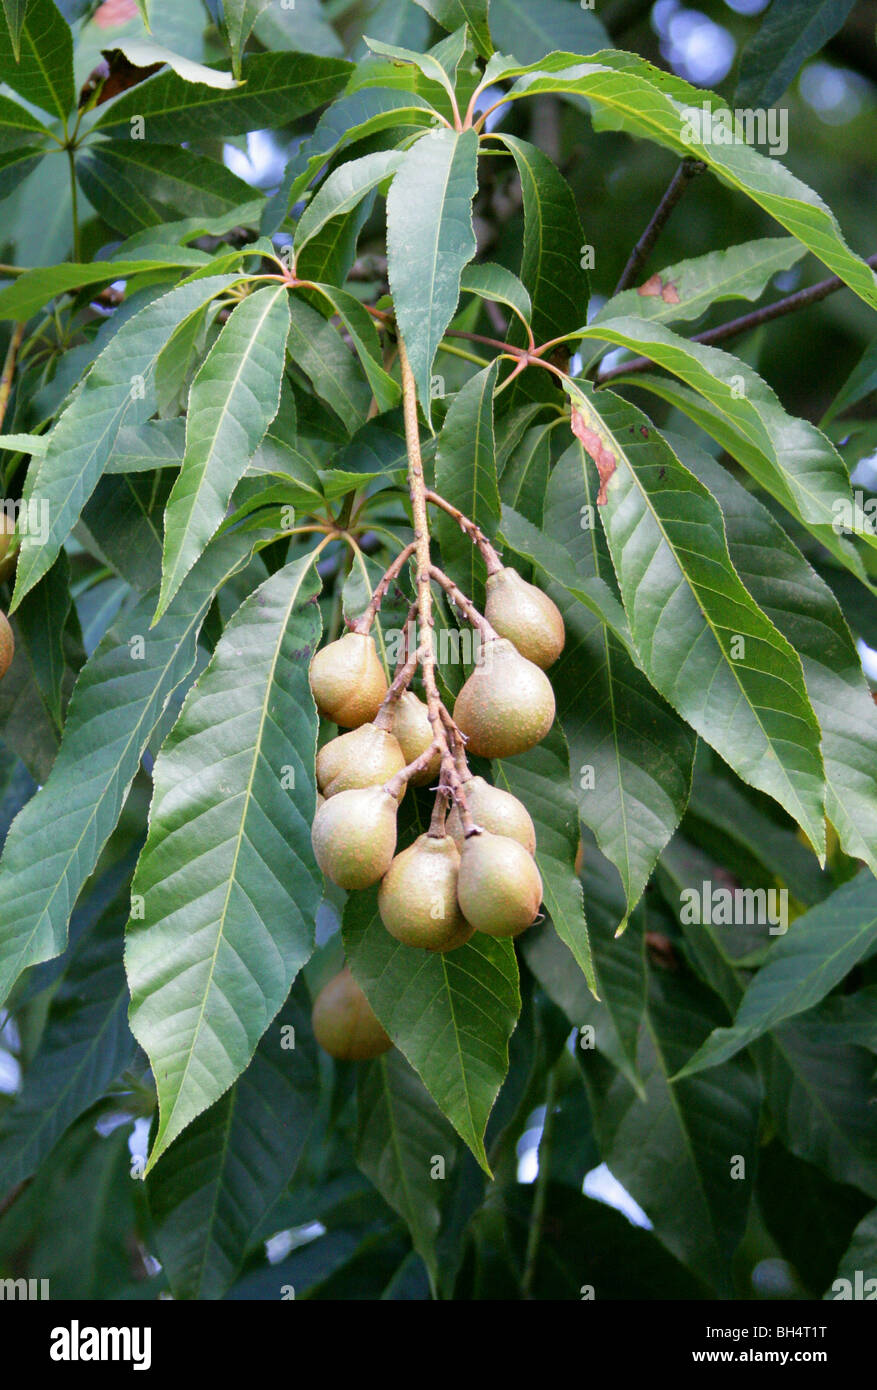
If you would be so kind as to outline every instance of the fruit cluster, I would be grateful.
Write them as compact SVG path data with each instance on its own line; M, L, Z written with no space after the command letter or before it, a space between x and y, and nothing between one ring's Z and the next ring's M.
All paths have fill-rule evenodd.
M405 549L382 578L369 607L345 635L315 653L309 683L320 715L346 730L319 749L316 765L318 806L311 834L315 856L324 876L347 891L379 883L378 906L383 925L398 942L431 951L450 952L467 942L476 930L495 937L515 937L536 920L542 899L542 881L535 862L536 835L528 809L514 796L471 774L466 751L488 758L501 758L524 752L543 740L554 720L556 700L545 670L563 650L565 635L561 614L549 597L502 563L479 529L433 493L429 498L452 511L484 554L488 569L484 615L431 563L427 578L442 586L481 639L479 659L449 713L439 697L432 662L432 633L421 634L417 653L404 656L389 683L370 630L384 593L414 547ZM334 1056L351 1060L375 1056L392 1045L347 967L319 995L312 1014L317 1041ZM437 786L429 830L397 853L397 812L408 783ZM419 665L423 668L425 701L409 688Z

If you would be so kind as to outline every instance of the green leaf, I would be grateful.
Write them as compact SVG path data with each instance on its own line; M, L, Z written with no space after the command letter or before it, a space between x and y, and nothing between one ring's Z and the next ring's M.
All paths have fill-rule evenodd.
M774 945L764 966L757 972L745 993L731 1028L717 1028L678 1074L687 1077L721 1064L785 1021L815 1006L864 958L877 947L877 880L865 870L794 922L788 932Z
M0 292L0 319L25 322L53 298L70 291L165 268L186 267L196 268L210 264L211 258L205 253L190 248L169 246L160 249L155 257L96 262L85 264L65 264L28 270Z
M527 430L519 444L510 455L503 470L500 485L500 493L504 507L522 516L538 533L543 523L544 505L551 464L552 434L559 420L538 424Z
M121 426L144 423L154 411L154 366L170 335L182 321L235 282L235 276L214 276L183 285L154 301L122 325L94 363L81 390L74 396L53 427L45 456L30 466L23 499L29 506L48 507L49 526L47 537L23 536L17 571L13 608L50 567L103 472Z
M852 857L864 859L877 875L877 713L857 652L837 600L769 512L722 468L680 435L668 439L682 461L707 485L721 506L732 562L753 598L795 647L801 659L809 697L820 724L826 780L825 809L845 848Z
M764 1075L768 1108L779 1138L791 1152L822 1170L836 1181L852 1184L877 1198L877 1137L874 1125L873 1085L874 1055L863 1048L836 1043L831 1025L824 1024L819 1010L777 1028L760 1064ZM701 1080L714 1085L718 1072Z
M381 56L390 58L394 63L413 66L429 80L440 84L446 91L450 100L455 101L453 77L464 48L465 35L459 35L459 29L457 33L463 41L455 47L456 62L449 64L429 52L423 53L390 44L365 36L365 41L371 51ZM441 44L436 46L441 52L442 44L446 44L451 40L444 40Z
M402 333L424 412L430 418L432 366L438 346L457 307L462 269L476 254L471 203L477 188L478 137L472 129L458 133L446 128L425 133L406 153L391 186L387 201L387 242L388 272L397 322Z
M245 223L257 220L263 196L219 162L180 147L119 139L91 144L77 162L78 179L92 206L108 224L126 236L142 228L160 224L187 213L208 218L220 216L236 209L239 222Z
M508 307L527 325L530 321L532 309L529 293L519 278L505 267L495 263L486 262L467 266L461 275L461 291L475 294L486 300L504 304Z
M528 0L490 0L489 21L495 47L502 53L513 54L523 63L533 63L558 50L587 54L610 46L609 37L603 23L591 9L565 0L541 0L535 5Z
M435 464L435 489L478 525L490 541L495 538L500 517L500 502L496 471L494 423L494 396L499 364L495 361L467 381L452 401L439 436ZM441 547L443 566L461 589L479 608L483 608L485 565L479 551L453 518L436 509L434 530Z
M162 586L156 618L162 615L197 558L223 520L231 495L278 410L289 324L288 293L285 286L260 288L244 298L231 314L191 385L186 418L186 445L182 465L168 502L165 520Z
M349 896L344 911L344 943L349 965L381 1022L420 1077L435 1102L472 1151L482 1168L489 1173L483 1138L487 1120L508 1067L508 1042L520 1009L517 969L513 944L477 933L467 944L450 953L429 953L401 944L388 934L377 911L375 889Z
M356 159L347 161L330 173L304 211L296 226L293 244L298 251L332 219L350 211L373 189L394 175L404 156L399 150L380 150Z
M417 0L418 4L447 31L454 31L464 24L468 26L469 33L479 55L483 57L490 57L493 51L493 46L488 25L488 0Z
M357 1164L392 1208L401 1215L409 1229L414 1247L426 1264L434 1282L438 1277L435 1244L440 1222L443 1179L449 1178L458 1141L455 1134L421 1081L400 1052L394 1050L358 1068L357 1087ZM440 1176L434 1176L435 1158L442 1158L445 1166Z
M353 355L345 345L336 329L313 307L296 295L289 298L290 327L288 348L290 358L310 380L316 394L330 406L349 434L365 422L371 399L371 391Z
M535 146L503 132L500 137L514 158L521 184L524 214L524 240L520 277L529 292L532 302L532 328L538 344L573 330L586 322L589 287L587 272L581 265L585 239L572 190L551 160Z
M149 471L160 467L179 466L182 461L185 445L185 421L181 419L168 420L151 420L142 425L123 427L117 436L114 447L106 468L106 474L122 474Z
M29 0L3 0L3 11L15 62L20 62L20 42L21 32Z
M147 1171L193 1119L216 1101L241 1074L313 947L313 921L321 890L309 838L315 803L313 761L318 720L308 688L308 661L319 640L317 553L311 552L274 574L247 599L228 624L205 671L187 697L183 710L155 763L149 837L135 874L134 893L143 898L143 918L132 917L127 936L126 965L131 992L131 1029L150 1058L157 1083L160 1116ZM197 862L199 893L180 899L179 881ZM215 756L218 738L230 751L218 762Z
M803 64L822 49L843 26L856 0L773 0L756 33L743 48L734 100L735 107L772 107L784 93Z
M146 1185L158 1253L176 1299L220 1300L234 1281L249 1250L292 1177L320 1103L316 1049L310 1037L304 992L297 985L274 1022L269 1026L244 1074L224 1096L196 1119L168 1149Z
M28 144L0 154L0 199L5 199L35 170L37 165L42 159L45 151L37 150Z
M766 156L727 129L732 114L717 97L659 70L633 54L603 51L590 62L583 62L571 53L556 53L518 78L506 97L510 101L533 95L555 92L585 97L605 114L604 124L653 141L681 155L700 159L729 186L743 192L797 238L872 307L877 307L877 278L871 268L846 245L834 216L823 200L772 157ZM703 120L704 104L712 114L708 123Z
M195 665L197 635L216 588L246 560L254 545L254 533L224 536L202 559L160 626L148 633L155 602L154 593L120 615L83 669L72 697L61 747L47 782L12 823L0 862L0 1002L4 1002L21 971L64 950L68 920L78 895L115 826L142 755L172 695Z
M877 338L875 338L865 350L857 364L832 402L821 423L824 428L839 415L866 398L869 394L877 388Z
M658 277L652 276L639 288L626 290L608 300L591 320L591 324L629 315L665 322L696 320L713 304L732 299L757 300L775 275L797 263L806 253L806 248L793 238L759 238L683 261L663 269Z
M49 135L49 129L28 110L17 102L5 96L0 96L0 152L18 148L23 144L38 137L45 137Z
M352 65L337 58L280 52L250 54L243 63L243 82L229 91L192 84L172 71L160 72L108 104L92 129L130 134L131 120L142 117L145 137L150 142L169 143L240 134L275 123L279 110L288 124L331 100L344 88Z
M273 3L261 9L254 26L254 33L261 44L270 51L278 49L291 49L298 52L319 54L327 56L343 54L343 47L329 20L328 13L321 0L298 0L294 8L286 9Z
M346 291L330 284L317 284L313 286L331 305L349 336L373 393L378 413L383 413L397 405L401 396L401 388L383 367L379 340L375 324L359 300Z
M160 583L162 555L162 527L164 511L173 480L170 473L136 476L119 475L103 477L85 507L78 528L78 536L97 558L107 562L132 588L145 593Z
M606 485L606 503L599 510L642 666L654 686L743 779L773 797L798 821L819 854L824 851L824 780L818 726L807 696L800 659L787 640L755 604L730 562L721 511L709 492L679 461L643 413L608 392L600 392L598 409L582 396L585 421L614 459L614 470Z
M58 1139L79 1116L101 1099L108 1087L131 1062L136 1047L127 1022L128 993L122 964L121 935L127 910L127 881L95 928L82 937L71 953L69 965L52 1000L43 1037L20 1092L0 1124L0 1185L5 1191L30 1177L52 1150Z
M580 884L573 868L579 841L578 813L570 782L568 753L560 730L554 728L542 743L525 754L495 763L495 783L519 798L529 810L536 830L536 862L542 878L544 891L543 902L558 935L569 949L596 998L598 991Z
M66 556L61 555L11 619L15 643L15 659L0 684L0 725L5 743L14 749L37 781L42 785L48 777L61 740L64 716L78 671L85 658L79 627L69 588L70 568Z
M54 115L65 119L75 103L73 64L73 42L70 28L52 0L27 0L26 9L19 0L14 13L5 0L0 14L0 71L5 82L29 102Z

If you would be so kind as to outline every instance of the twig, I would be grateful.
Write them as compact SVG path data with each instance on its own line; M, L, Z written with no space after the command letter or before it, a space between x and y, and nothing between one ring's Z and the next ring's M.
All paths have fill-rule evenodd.
M429 574L446 592L451 600L463 614L467 621L481 633L485 641L497 640L498 634L485 617L478 612L474 605L459 589L446 573L432 563L429 569Z
M11 391L14 376L16 359L25 332L25 323L18 323L13 330L0 376L0 427L2 427Z
M836 275L789 295L774 303L695 335L690 341L710 345L744 333L761 325L815 303L848 286ZM597 376L595 384L600 386L617 377L647 370L656 365L650 358L639 357ZM877 268L877 254L868 258L865 263L872 268Z
M702 162L688 156L682 160L648 225L634 247L613 293L617 295L633 283L673 211L692 179L706 167Z
M425 494L428 502L442 509L455 520L478 548L486 563L488 576L496 573L503 568L500 557L480 527L446 499L437 493L428 489Z
M358 633L367 634L370 630L385 595L390 585L400 572L408 560L415 552L415 542L411 542L401 551L385 571L374 590L368 606L361 616L351 624L351 631Z

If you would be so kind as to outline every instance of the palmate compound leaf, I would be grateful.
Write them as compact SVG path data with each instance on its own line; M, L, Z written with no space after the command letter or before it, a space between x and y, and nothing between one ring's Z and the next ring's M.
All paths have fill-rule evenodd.
M414 1068L438 1106L469 1147L484 1170L490 1173L483 1140L488 1117L508 1068L508 1042L520 1010L517 963L512 941L493 939L477 931L466 945L446 954L429 952L398 943L386 930L377 911L376 890L351 894L345 906L343 932L348 963L386 1031Z
M316 1048L311 1038L303 981L299 981L263 1036L249 1065L234 1085L179 1136L147 1179L147 1197L154 1224L157 1250L175 1298L220 1299L233 1282L248 1252L290 1181L319 1107L319 1081Z
M573 407L581 415L580 434L588 452L598 452L603 467L605 504L598 508L643 669L655 687L743 779L776 799L799 823L820 856L824 851L824 778L818 725L807 695L800 659L788 641L754 602L730 562L721 511L709 492L683 465L642 413L608 391L587 399L573 387Z
M387 241L388 273L397 321L403 336L422 405L429 420L432 366L438 346L456 309L460 291L460 279L463 268L477 254L472 219L472 202L477 186L478 137L473 130L458 132L444 128L425 133L409 148L393 180L387 199Z
M155 591L122 612L81 672L69 706L63 740L48 780L12 823L0 862L0 1002L4 1001L21 972L31 965L54 958L65 948L68 922L77 897L114 828L143 753L172 696L194 667L199 629L217 588L249 559L256 541L268 539L264 533L242 530L219 537L200 560L160 624L148 630L156 596Z
M194 379L189 395L186 425L186 445L182 464L169 499L165 516L162 588L156 616L160 618L193 564L221 523L233 491L278 411L289 323L288 292L283 284L253 291L234 309Z
M731 558L741 579L757 603L795 647L801 658L808 693L821 728L826 780L825 810L848 854L864 860L877 875L877 711L866 682L860 659L836 598L766 508L701 449L680 435L666 436L682 462L705 483L721 505Z
M281 1006L296 975L311 953L321 884L309 840L315 806L314 761L318 720L308 684L308 664L320 638L316 550L283 567L249 596L225 628L210 663L192 690L155 764L149 836L134 879L134 900L142 899L143 917L132 916L127 935L126 966L132 996L131 1029L149 1056L157 1083L160 1117L147 1172L179 1133L231 1086L249 1062L261 1037Z
M237 276L211 276L178 287L159 297L122 325L95 361L81 389L74 394L52 430L45 455L31 462L23 495L26 505L40 508L47 519L47 534L33 532L23 536L12 606L16 606L52 564L103 473L122 425L138 425L148 420L156 409L154 376L156 362L171 335L181 323L233 283Z

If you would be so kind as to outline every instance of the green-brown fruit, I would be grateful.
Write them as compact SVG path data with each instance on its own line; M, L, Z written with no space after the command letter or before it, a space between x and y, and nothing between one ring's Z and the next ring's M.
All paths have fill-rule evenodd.
M345 790L383 784L406 766L406 759L395 736L370 722L331 740L319 750L316 760L316 773L318 786L326 799Z
M531 925L538 913L543 891L541 878L532 857L519 842L508 837L486 832L465 841L458 877L458 900L464 916L478 930L495 937L514 937Z
M551 684L541 669L523 657L508 639L499 638L485 643L482 649L482 660L465 683L456 700L453 718L467 738L470 752L489 758L505 757L526 751L541 741L552 725L555 714L555 700Z
M309 674L311 689L319 712L326 718L344 728L356 728L374 718L389 686L373 638L369 635L351 632L316 652L312 661Z
M525 806L513 795L488 783L479 775L464 783L463 788L471 815L476 825L496 835L502 835L516 840L524 846L531 855L535 853L536 837L533 822ZM456 805L451 811L447 820L447 830L461 853L464 845L463 825Z
M485 616L498 633L512 642L520 654L543 669L551 666L561 653L565 643L565 630L562 615L552 600L540 589L524 580L514 569L504 568L487 577Z
M364 994L349 969L345 967L325 985L315 1001L312 1012L312 1025L316 1041L329 1054L339 1060L364 1060L376 1057L393 1046L392 1042L375 1015Z
M330 880L346 890L366 888L381 879L391 864L395 850L397 833L396 816L398 802L380 786L342 791L325 801L316 813L312 828L312 844L319 867Z
M427 705L411 691L404 691L396 703L393 724L393 733L401 746L406 765L412 763L429 748L434 738L428 715ZM437 751L425 770L411 779L414 785L427 785L435 780L440 770L441 754Z
M15 522L6 512L0 512L0 582L5 581L11 577L15 570L17 560L18 548L17 544L11 551L15 529Z
M5 675L13 659L15 646L13 632L6 615L0 611L0 678Z
M396 856L381 883L378 896L378 906L383 923L393 937L407 945L445 952L462 945L472 936L474 929L463 917L457 901L457 884L460 855L450 836L434 837L423 834L409 847Z

